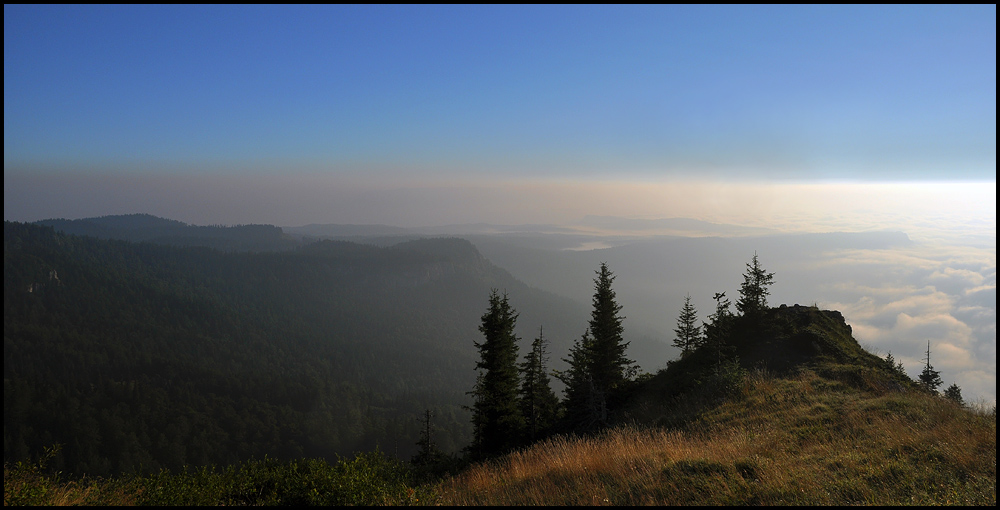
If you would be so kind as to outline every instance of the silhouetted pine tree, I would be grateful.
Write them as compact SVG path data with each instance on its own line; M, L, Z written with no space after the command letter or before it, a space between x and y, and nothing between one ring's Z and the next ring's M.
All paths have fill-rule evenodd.
M756 251L751 262L747 264L747 271L744 275L744 281L740 289L740 297L736 305L738 311L744 316L754 318L759 318L767 308L767 297L769 293L768 287L773 284L774 273L768 273L761 267Z
M532 343L531 349L525 357L520 366L521 377L520 402L521 413L526 423L525 435L527 440L533 442L539 437L545 435L555 423L558 415L559 402L550 385L550 380L546 371L547 357L546 343L541 326L539 335Z
M681 350L681 355L684 356L698 348L703 342L703 338L701 328L696 324L697 318L697 313L691 302L690 294L687 294L681 312L677 320L677 327L674 331L676 335L673 345Z
M587 431L592 430L607 420L607 409L604 395L598 391L590 371L593 341L587 329L580 339L575 340L570 350L568 359L562 359L570 366L566 371L556 371L556 376L565 384L563 406L564 411L562 428L568 431Z
M703 324L705 336L704 344L706 348L711 349L717 364L721 364L724 358L728 355L731 348L729 342L735 317L730 310L730 302L725 296L725 292L714 294L713 299L717 302L716 311L708 317L709 322Z
M628 344L622 337L624 317L620 313L622 307L617 303L615 293L611 286L615 277L606 264L602 263L595 279L595 291L592 302L593 308L589 327L581 339L574 343L568 361L570 369L558 376L567 384L565 405L567 425L576 430L588 430L607 423L608 409L615 406L618 394L637 372L634 362L624 355Z
M518 405L518 390L519 384L517 364L518 348L514 331L517 315L509 304L506 294L501 295L494 288L489 299L489 309L482 317L481 331L486 339L483 343L474 343L481 354L475 368L480 371L475 388L470 393L473 397L472 415L474 438L470 450L474 455L485 456L501 453L515 446L525 424Z
M612 392L634 377L637 370L633 360L626 358L625 352L629 343L623 340L623 321L625 317L620 314L622 306L617 303L615 293L611 286L615 276L608 268L606 263L602 263L595 279L595 292L592 300L593 308L589 328L592 339L589 364L589 371L598 391L605 394Z
M938 371L934 370L930 362L930 349L929 342L928 340L925 362L925 367L919 376L919 380L922 386L928 391L936 393L937 389L943 382Z
M425 414L422 423L420 438L416 444L419 448L417 454L411 459L411 463L418 465L428 465L435 461L440 455L431 433L431 421L432 413L430 409L425 409Z

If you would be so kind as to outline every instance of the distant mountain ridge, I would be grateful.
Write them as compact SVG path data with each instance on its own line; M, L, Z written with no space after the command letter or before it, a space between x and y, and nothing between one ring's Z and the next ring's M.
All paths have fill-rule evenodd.
M539 234L579 236L588 239L610 235L622 236L677 235L719 235L734 236L765 235L779 233L775 229L716 223L687 218L639 219L589 215L577 221L570 222L565 225L547 224L519 224L515 225L480 223L456 224L405 228L380 224L312 224L296 227L284 227L286 232L298 235L324 238L365 238L395 236L482 235L532 235Z
M212 226L196 226L147 214L130 214L128 215L114 215L73 220L61 219L49 219L36 222L36 224L50 226L61 232L77 235L83 235L104 239L117 239L135 242L149 242L177 246L203 246L226 251L268 251L287 250L299 245L300 243L284 233L281 228L271 225L254 224L229 226L216 225Z
M745 236L750 235L765 235L779 233L776 229L716 223L688 218L675 218L641 219L607 216L587 215L578 224L582 226L601 229L607 231L630 232L634 233L638 232L679 235L680 234Z

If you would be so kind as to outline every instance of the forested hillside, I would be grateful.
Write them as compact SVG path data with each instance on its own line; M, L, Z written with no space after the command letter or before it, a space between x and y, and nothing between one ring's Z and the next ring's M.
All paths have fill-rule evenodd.
M457 239L426 239L386 248L342 242L319 242L285 252L223 252L201 247L178 247L66 235L44 226L4 222L4 461L23 460L54 444L64 445L50 467L72 474L100 475L213 463L224 464L264 457L330 456L377 448L406 460L416 449L420 416L427 407L435 409L435 441L444 451L455 451L469 443L471 435L466 393L474 384L476 327L492 287L506 290L517 299L525 339L543 323L555 353L562 353L586 325L586 311L574 302L531 289L481 257L470 243Z
M198 226L145 214L128 214L71 220L65 219L50 219L37 222L42 225L51 226L57 230L69 234L82 235L104 239L116 239L137 242L143 241L178 246L204 246L226 251L268 251L289 250L301 244L291 236L285 234L281 228L272 225Z

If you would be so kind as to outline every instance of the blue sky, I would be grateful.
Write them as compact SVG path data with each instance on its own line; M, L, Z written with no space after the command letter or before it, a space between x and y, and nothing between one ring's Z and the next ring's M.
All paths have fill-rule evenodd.
M208 174L221 172L271 175L299 171L335 175L430 175L632 179L694 177L766 179L954 180L995 181L996 117L996 5L955 7L789 7L333 6L318 7L4 6L4 171L28 171Z

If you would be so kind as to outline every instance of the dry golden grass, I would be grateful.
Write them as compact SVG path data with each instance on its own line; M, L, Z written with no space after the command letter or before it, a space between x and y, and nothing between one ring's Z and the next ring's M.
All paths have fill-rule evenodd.
M620 427L593 438L556 438L468 470L439 484L438 491L443 504L472 505L547 505L788 504L995 504L996 454L995 418L975 414L936 397L912 393L873 393L821 378L809 371L794 379L778 379L759 374L748 379L743 395L708 412L683 432L639 427Z
M4 466L4 506L84 506L98 504L102 506L135 506L134 489L108 480L61 481L54 477L42 474L33 466L22 465Z

